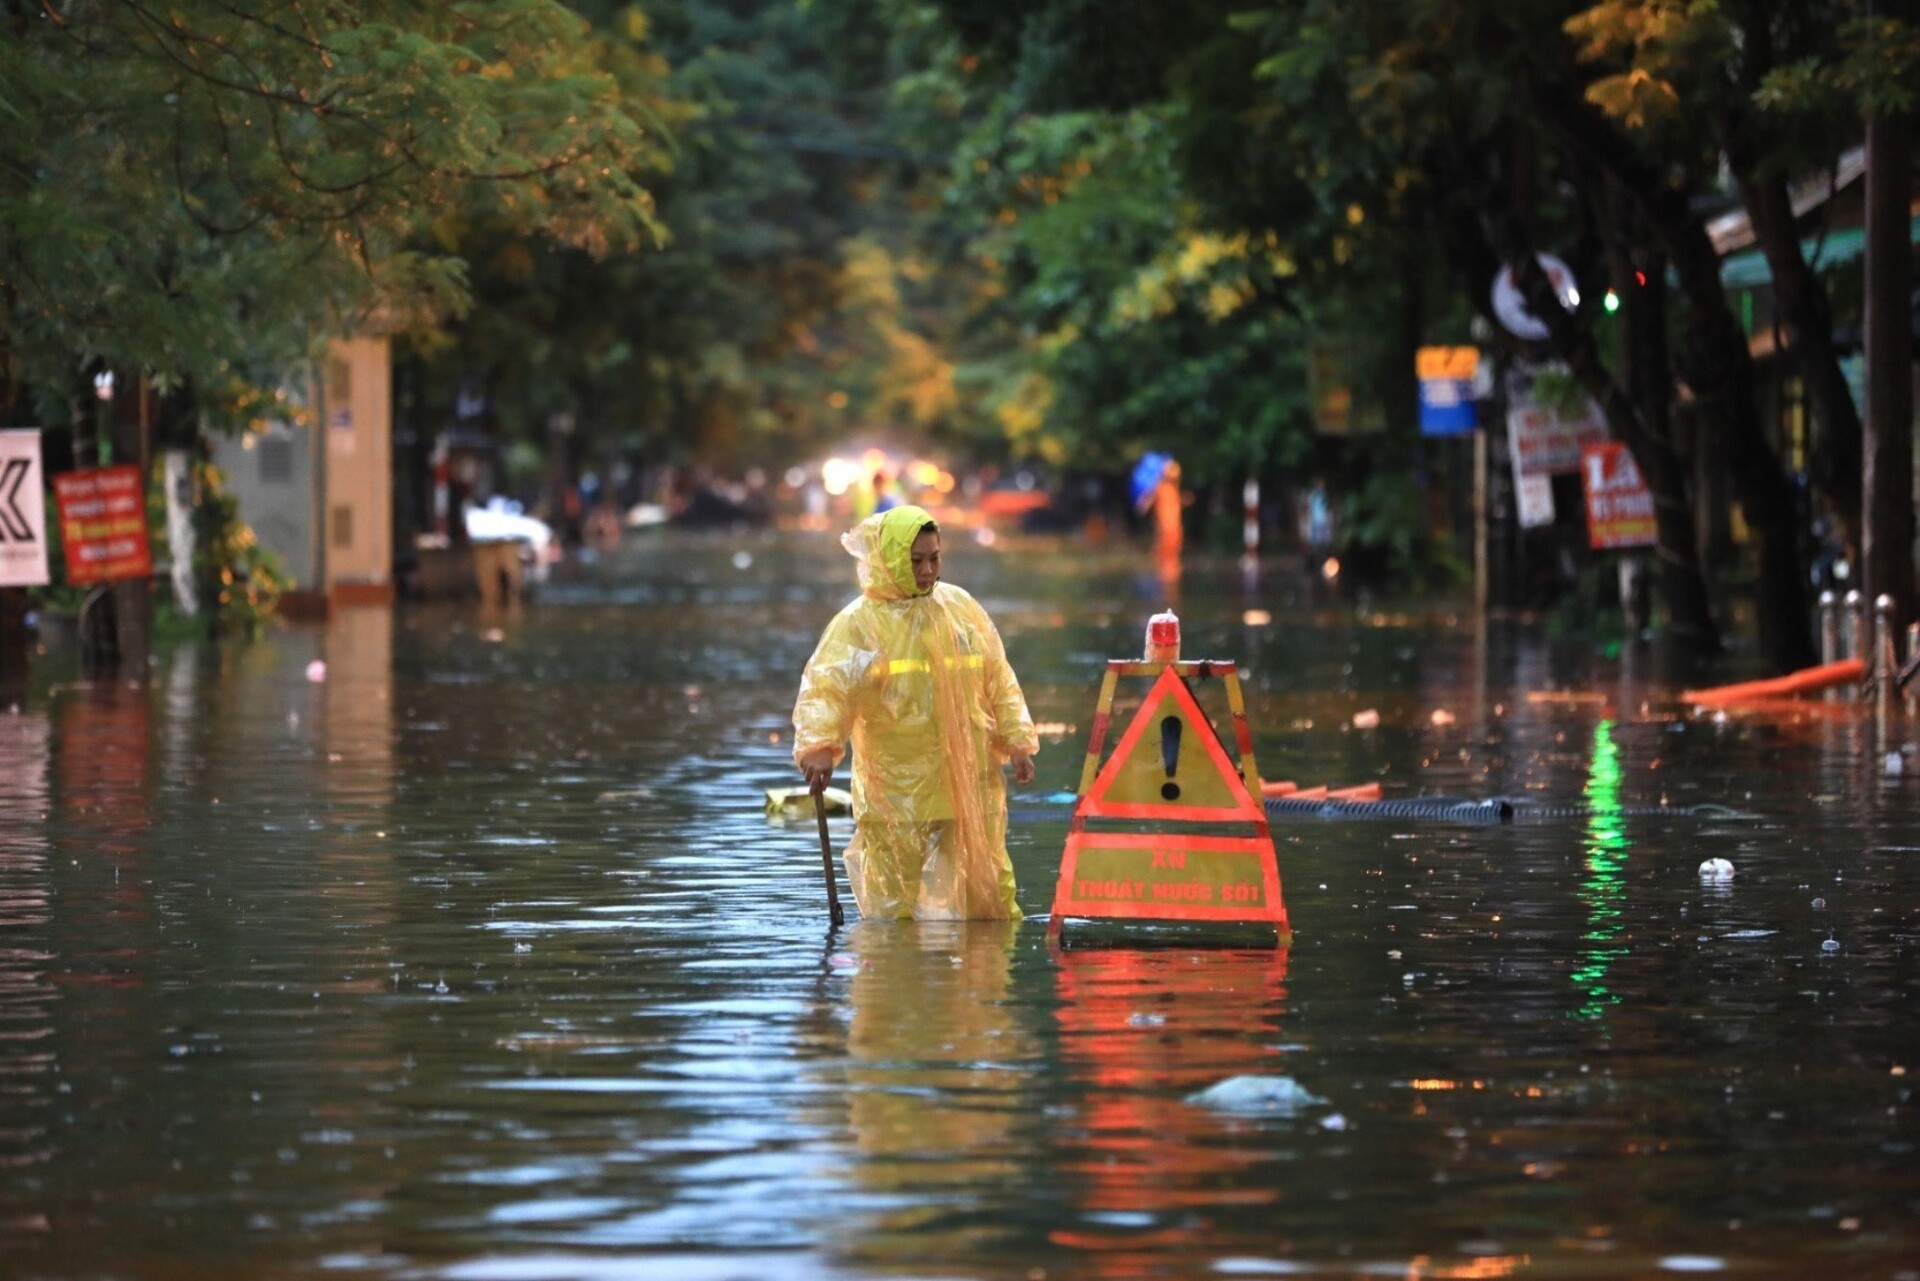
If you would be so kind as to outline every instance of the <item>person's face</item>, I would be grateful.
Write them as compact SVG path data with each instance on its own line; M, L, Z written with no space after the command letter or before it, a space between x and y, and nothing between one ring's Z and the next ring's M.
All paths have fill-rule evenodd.
M941 579L941 546L938 531L924 530L915 538L910 550L911 565L917 592L926 593Z

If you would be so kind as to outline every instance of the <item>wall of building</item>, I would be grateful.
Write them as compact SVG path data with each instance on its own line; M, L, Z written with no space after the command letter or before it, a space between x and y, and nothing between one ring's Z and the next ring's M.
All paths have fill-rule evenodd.
M290 381L287 394L306 422L277 421L239 437L215 441L214 458L261 546L276 555L295 583L295 608L392 600L391 352L387 338L354 337L329 341L320 363L318 387Z
M356 337L332 341L325 360L323 399L326 443L325 574L327 595L335 600L391 599L392 543L391 353L389 340L383 337Z

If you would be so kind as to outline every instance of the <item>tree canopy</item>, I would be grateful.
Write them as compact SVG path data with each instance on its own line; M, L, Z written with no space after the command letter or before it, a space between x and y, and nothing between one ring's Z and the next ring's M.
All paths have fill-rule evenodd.
M58 5L8 0L0 11L0 353L0 406L11 419L33 412L25 393L57 405L80 372L98 363L144 374L164 385L192 382L206 403L235 402L255 375L271 382L314 335L378 313L388 324L457 312L467 303L466 262L447 242L447 221L476 211L601 255L632 251L659 234L649 182L668 162L664 133L645 88L609 68L606 43L557 0L463 0L426 6L395 0L280 0L260 5L204 0L73 0Z
M1701 488L1726 480L1747 521L1767 650L1783 666L1807 655L1802 488L1858 531L1861 424L1841 365L1848 307L1807 258L1795 189L1859 140L1864 113L1912 111L1920 38L1913 24L1846 0L1571 0L1504 6L1460 0L681 0L467 0L424 6L396 0L71 0L0 3L0 348L0 410L16 422L104 363L236 408L317 331L371 319L406 334L407 393L428 432L477 386L503 439L540 443L563 414L587 451L772 464L887 431L1116 475L1146 448L1174 448L1201 486L1325 465L1330 444L1314 432L1309 367L1348 386L1385 434L1344 450L1352 530L1407 549L1425 523L1415 493L1437 456L1418 439L1414 349L1477 340L1507 360L1562 363L1639 459L1659 509L1659 557L1672 624L1711 648L1724 615L1693 507ZM1746 317L1726 286L1707 220L1742 207L1773 277L1780 358L1808 390L1804 476L1763 413ZM1502 333L1487 284L1510 267L1549 330L1538 342ZM1547 248L1573 264L1583 301L1564 311L1534 263Z

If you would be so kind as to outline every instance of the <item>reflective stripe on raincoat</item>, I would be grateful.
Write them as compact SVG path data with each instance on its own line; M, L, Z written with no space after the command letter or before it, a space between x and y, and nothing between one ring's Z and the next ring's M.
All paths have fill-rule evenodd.
M913 541L933 519L921 508L904 506L870 517L841 539L858 561L862 595L832 619L805 669L794 712L795 756L828 745L838 766L850 738L853 744L852 793L857 832L844 857L857 903L864 916L966 919L1017 917L1012 870L1005 848L1006 798L999 768L1013 750L1037 751L1037 735L999 635L982 607L965 590L940 582L924 594L915 588L910 555Z

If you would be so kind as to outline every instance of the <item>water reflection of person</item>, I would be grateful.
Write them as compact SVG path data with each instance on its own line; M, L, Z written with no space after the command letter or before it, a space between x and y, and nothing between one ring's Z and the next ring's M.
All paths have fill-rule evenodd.
M875 1192L910 1194L910 1203L889 1201L861 1231L862 1251L885 1255L893 1236L918 1259L942 1256L930 1220L945 1218L953 1222L952 1258L974 1242L983 1201L1011 1185L1034 1163L1034 1152L1021 1150L1018 1136L1028 1079L1007 1066L1032 1062L1037 1044L1008 998L1015 922L938 922L911 928L884 922L861 923L848 939L861 964L851 980L846 1094L854 1146L852 1179Z
M862 595L833 618L806 667L793 715L795 762L816 792L826 787L850 737L855 748L852 793L856 832L843 857L860 911L869 918L976 919L1019 917L1012 866L1005 847L1006 797L999 765L1010 762L1016 782L1031 782L1038 735L996 629L983 608L964 590L942 582L939 528L925 510L907 504L864 520L841 541L858 562Z

